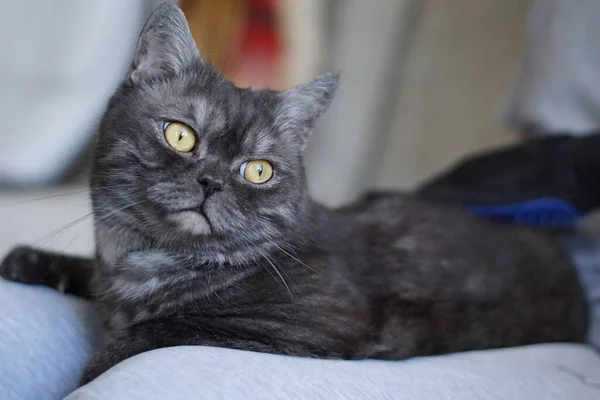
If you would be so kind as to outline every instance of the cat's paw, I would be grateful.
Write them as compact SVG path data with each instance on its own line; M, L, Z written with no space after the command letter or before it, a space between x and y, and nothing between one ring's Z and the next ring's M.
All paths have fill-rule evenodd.
M0 275L3 279L31 284L48 284L52 261L43 253L38 250L28 247L16 247L7 254L0 264Z

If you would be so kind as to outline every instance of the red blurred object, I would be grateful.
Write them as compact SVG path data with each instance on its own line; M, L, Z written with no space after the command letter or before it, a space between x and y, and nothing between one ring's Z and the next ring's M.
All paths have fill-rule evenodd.
M277 2L273 0L248 0L247 7L248 13L247 24L242 31L241 44L237 58L237 62L231 63L233 70L228 73L238 85L247 86L258 89L268 87L277 87L280 83L280 79L282 75L281 67L282 43L279 32L276 6Z

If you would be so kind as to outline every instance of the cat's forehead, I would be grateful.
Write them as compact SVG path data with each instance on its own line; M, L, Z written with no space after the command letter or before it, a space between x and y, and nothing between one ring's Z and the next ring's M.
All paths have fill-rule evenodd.
M152 116L159 119L184 122L194 128L210 147L227 147L228 153L250 153L258 155L273 152L279 146L274 126L274 111L276 98L269 92L255 92L245 89L239 89L228 83L189 76L176 81L163 82L153 89L151 99L160 115Z
M173 82L163 82L149 89L146 99L152 103L154 110L161 114L154 117L183 122L195 128L204 131L218 131L226 128L226 122L232 118L230 105L232 95L228 96L213 90L210 86L202 85L196 82L185 80L180 80Z
M208 134L217 134L227 130L227 123L232 117L223 103L220 103L209 97L199 95L186 98L181 102L186 112L185 117L189 119L193 123L195 128L201 133Z

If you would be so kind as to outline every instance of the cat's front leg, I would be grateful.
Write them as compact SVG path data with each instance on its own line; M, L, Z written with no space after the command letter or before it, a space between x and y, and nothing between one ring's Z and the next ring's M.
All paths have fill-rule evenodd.
M93 261L89 259L40 250L29 247L21 246L13 249L7 254L0 264L0 275L3 279L24 283L48 286L64 292L73 294L83 297L91 297L90 283L92 272Z

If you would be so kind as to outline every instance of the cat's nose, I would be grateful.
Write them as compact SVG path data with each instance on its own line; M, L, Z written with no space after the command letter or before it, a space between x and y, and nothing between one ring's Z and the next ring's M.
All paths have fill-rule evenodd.
M219 182L211 178L207 177L203 177L201 178L197 178L198 181L203 188L205 193L206 198L207 197L218 191L222 191L222 183Z

